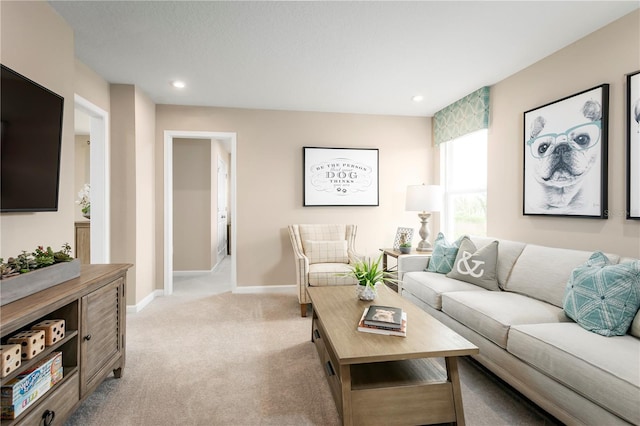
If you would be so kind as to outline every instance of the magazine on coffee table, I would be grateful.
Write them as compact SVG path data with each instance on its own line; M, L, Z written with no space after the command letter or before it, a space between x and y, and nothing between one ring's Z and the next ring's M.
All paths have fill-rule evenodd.
M384 327L390 329L397 330L401 329L403 310L398 307L374 305L370 305L367 313L364 319L364 324L370 326Z
M374 326L365 324L365 318L370 308L371 307L366 307L364 311L358 324L358 331L377 334L405 337L406 337L407 317L406 312L402 312L402 321L400 329L395 330L384 327Z

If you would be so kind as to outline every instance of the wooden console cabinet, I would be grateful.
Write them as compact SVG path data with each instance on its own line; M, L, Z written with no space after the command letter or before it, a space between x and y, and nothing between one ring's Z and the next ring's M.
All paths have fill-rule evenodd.
M66 324L65 338L47 348L33 360L25 361L20 368L0 380L3 385L21 372L36 364L45 357L55 351L62 351L63 379L14 420L1 420L1 426L16 425L61 425L80 404L112 371L117 378L121 377L125 365L126 331L125 312L126 272L133 265L127 264L82 265L81 276L3 306L0 318L0 330L2 343L18 331L29 329L32 325L46 319L64 319Z

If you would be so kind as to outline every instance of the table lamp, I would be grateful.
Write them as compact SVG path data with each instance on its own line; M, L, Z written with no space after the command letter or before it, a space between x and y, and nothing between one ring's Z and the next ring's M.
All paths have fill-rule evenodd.
M419 211L419 216L421 223L419 234L422 239L418 244L417 251L432 251L432 244L427 241L429 236L428 221L432 212L439 212L442 208L442 200L443 196L442 189L439 185L423 185L411 185L407 187L406 202L406 206L405 210L410 211Z

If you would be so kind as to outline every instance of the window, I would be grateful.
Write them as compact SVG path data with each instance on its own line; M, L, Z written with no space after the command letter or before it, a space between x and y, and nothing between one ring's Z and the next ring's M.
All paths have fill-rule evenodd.
M441 220L441 226L444 234L453 239L463 235L471 235L486 236L487 174L487 130L483 129L463 136L441 144L441 181L444 188L444 205Z

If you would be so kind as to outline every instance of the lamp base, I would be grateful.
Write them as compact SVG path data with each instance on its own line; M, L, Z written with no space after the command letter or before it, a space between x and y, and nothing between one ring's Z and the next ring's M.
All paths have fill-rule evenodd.
M428 220L432 214L426 212L422 212L418 214L421 222L421 228L420 226L419 234L422 239L417 246L416 251L423 252L433 251L433 247L427 240L429 236Z

